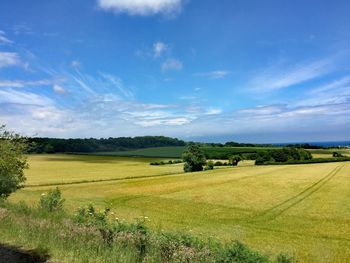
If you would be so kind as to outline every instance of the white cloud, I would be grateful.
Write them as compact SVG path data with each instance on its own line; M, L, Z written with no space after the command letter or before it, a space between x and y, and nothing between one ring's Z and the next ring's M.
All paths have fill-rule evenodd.
M46 86L51 85L53 81L51 80L44 79L42 80L27 81L19 80L0 80L0 88L22 88L30 86Z
M114 87L116 87L125 98L133 98L134 95L133 94L129 89L125 88L125 87L122 80L118 77L111 75L112 74L101 73L101 75L104 79L108 81L110 83L106 83L107 85L111 85Z
M172 58L171 58L169 59L168 59L161 65L162 71L175 70L179 71L180 70L183 68L183 64L180 60Z
M313 106L325 104L334 104L343 103L349 100L350 96L350 75L323 85L316 88L314 88L307 92L303 99L299 100L294 104L297 106L301 106L306 105Z
M127 13L131 15L137 15L146 16L158 14L173 15L177 14L181 9L182 4L182 0L98 0L98 5L103 9L112 11L116 13Z
M165 43L161 42L156 42L155 44L154 42L153 49L154 57L156 57L156 58L161 56L168 48L168 47Z
M0 52L0 68L2 68L12 66L17 66L22 64L18 54L13 52Z
M257 74L252 80L249 84L252 90L262 92L267 92L280 89L287 88L291 86L299 84L310 80L318 78L329 73L334 70L334 62L332 57L328 59L319 60L309 63L302 63L295 66L288 66L283 63L278 63L263 70L257 73Z
M14 42L10 40L5 36L5 32L0 30L0 44L11 44Z
M45 96L37 94L31 92L27 92L15 90L0 90L0 103L13 104L35 105L42 106L50 106L54 104L54 102L49 98Z
M78 60L73 60L71 63L71 67L76 68L80 68L81 66L81 62Z
M53 87L53 91L56 93L61 94L67 94L67 91L61 86L57 84L56 83Z
M220 79L225 77L230 74L230 71L224 70L218 70L216 71L204 72L196 73L192 74L195 76L204 77L206 77L210 79Z
M350 76L346 76L338 80L336 80L332 82L322 86L315 89L311 90L310 94L318 94L322 92L329 92L327 91L335 92L340 88L347 87L345 88L350 88Z
M217 115L222 113L222 110L217 108L210 108L203 114L208 115Z

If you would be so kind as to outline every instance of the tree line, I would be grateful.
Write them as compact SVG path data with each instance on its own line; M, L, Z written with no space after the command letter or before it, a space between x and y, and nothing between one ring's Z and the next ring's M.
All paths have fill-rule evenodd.
M106 138L94 139L96 138L80 139L70 139L48 138L35 137L33 138L28 138L29 148L29 153L57 153L78 152L83 153L121 151L131 149L135 149L155 147L178 146L185 146L186 144L183 140L162 136L141 136L139 137L130 137Z

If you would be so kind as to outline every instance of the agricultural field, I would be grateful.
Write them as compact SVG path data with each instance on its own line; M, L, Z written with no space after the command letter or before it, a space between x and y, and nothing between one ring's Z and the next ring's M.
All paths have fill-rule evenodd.
M342 154L342 155L350 157L350 149L339 149L336 148L332 149L313 149L307 150L311 152L313 157L316 158L329 158L333 156L333 152L337 152Z
M24 200L31 205L35 205L39 199L41 194L61 183L60 188L66 201L65 208L74 212L78 207L92 203L101 208L109 205L120 220L131 221L135 218L146 215L149 219L148 225L153 228L189 232L203 238L213 237L225 240L237 239L269 255L283 251L295 256L301 262L346 262L350 257L350 163L332 163L297 165L254 166L248 165L187 174L182 173L182 164L158 166L151 166L148 162L159 159L142 158L60 155L34 155L29 157L30 168L26 173L30 187L26 187L12 195L10 200L14 202Z
M176 158L180 158L186 146L173 146L171 147L158 147L148 148L133 150L120 151L110 152L100 152L92 153L92 155L105 156L117 156L140 157L145 157ZM232 155L248 153L256 153L260 151L265 151L269 149L277 149L280 147L201 147L201 148L208 158L219 159Z
M160 158L164 157L165 158L180 158L185 148L184 146L173 146L169 147L157 147L140 149L123 151L107 152L103 152L93 153L93 155L110 156L118 156L137 157L149 157L154 158L156 157Z
M164 165L157 168L148 164L154 160L159 161L164 160L160 158L152 159L148 158L112 157L100 156L55 154L47 155L30 155L29 158L30 169L25 171L28 186L41 185L53 185L71 183L78 183L95 181L118 180L133 177L159 176L180 173L183 169L181 164L177 165Z

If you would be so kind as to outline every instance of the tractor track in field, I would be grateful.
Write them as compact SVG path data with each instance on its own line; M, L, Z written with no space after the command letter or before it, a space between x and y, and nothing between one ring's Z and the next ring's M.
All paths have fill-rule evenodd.
M268 209L254 216L247 221L251 223L255 222L272 220L279 216L286 211L292 208L310 196L321 188L335 176L345 165L339 165L325 176L305 189L301 192L294 196Z

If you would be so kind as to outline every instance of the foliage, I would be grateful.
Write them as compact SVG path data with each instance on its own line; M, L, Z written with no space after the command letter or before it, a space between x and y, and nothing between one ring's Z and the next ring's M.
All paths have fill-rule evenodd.
M214 164L214 166L226 166L229 164L227 162L217 161L215 161Z
M83 153L98 152L107 152L120 150L135 149L155 147L176 146L185 146L185 142L176 138L173 138L161 136L141 136L139 137L125 137L113 138L103 139L105 138L97 139L92 138L86 139L68 139L46 138L30 138L28 139L32 146L29 150L32 153L58 153L79 152Z
M257 165L279 165L283 164L287 165L292 164L308 164L323 163L342 162L350 161L350 157L340 157L338 158L315 158L307 160L289 160L285 162L281 163L280 163L273 161L269 161L261 163L254 163Z
M282 253L278 255L276 259L276 263L296 263L297 261L294 257L284 253Z
M202 151L204 152L207 159L227 159L231 156L233 155L244 154L250 154L257 153L259 152L268 150L270 148L252 147L212 147L204 146L206 147L201 147Z
M253 251L240 242L236 241L235 241L226 245L225 247L220 254L220 258L217 262L226 262L224 263L235 262L256 263L267 263L269 262L269 258L261 255L260 253Z
M333 152L332 155L332 156L336 158L343 157L344 157L341 153L337 152Z
M57 211L62 210L64 201L65 201L61 196L61 192L57 186L55 189L51 190L47 193L43 193L40 198L40 203L39 201L40 208L48 212L53 212Z
M37 213L35 209L27 207L25 214L13 204L6 206L9 211L5 219L0 222L0 230L3 240L9 239L26 244L29 247L33 245L44 248L45 254L50 254L53 261L59 260L63 262L115 262L197 262L226 263L224 262L257 263L274 262L273 258L267 257L237 241L222 243L217 240L204 240L187 233L177 232L158 232L148 229L145 218L138 218L133 224L111 219L107 215L112 213L108 208L98 213L92 204L85 208L80 209L72 222L67 216L61 217L52 217L52 214ZM279 263L290 263L288 255L281 254Z
M0 126L0 198L6 198L12 193L22 187L26 179L23 170L28 167L26 159L23 154L26 148L26 140L19 135L11 132L6 131L4 126Z
M284 147L286 148L279 149L275 149L257 153L257 158L255 164L258 165L276 163L285 163L304 162L304 160L306 163L313 158L310 152L305 150L301 148L292 148Z
M230 156L229 159L229 164L233 166L237 166L240 161L242 161L242 157L238 155L233 155L235 156Z
M187 172L203 171L203 166L206 164L206 160L205 156L203 152L198 145L192 144L187 147L182 156L183 161L185 162L184 167L184 171Z
M166 162L162 161L160 162L151 162L150 165L160 165L173 164L177 164L182 163L182 160L170 160Z
M212 161L208 161L205 166L204 170L213 170L214 168L214 162Z

